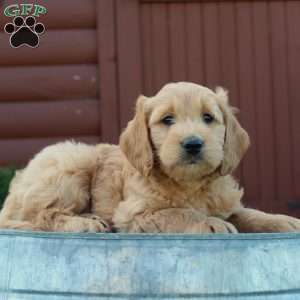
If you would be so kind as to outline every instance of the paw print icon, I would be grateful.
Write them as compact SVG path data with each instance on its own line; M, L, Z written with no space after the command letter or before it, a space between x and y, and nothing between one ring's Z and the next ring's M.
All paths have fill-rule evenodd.
M39 36L45 32L45 26L41 23L37 23L35 18L32 16L28 16L25 20L22 16L18 16L14 18L12 23L7 23L4 28L5 32L10 35L10 43L13 48L18 48L24 45L34 48L38 47L39 43Z

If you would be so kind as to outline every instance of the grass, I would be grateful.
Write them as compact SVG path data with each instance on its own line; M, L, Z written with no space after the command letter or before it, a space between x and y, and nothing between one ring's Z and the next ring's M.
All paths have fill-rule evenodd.
M2 208L3 204L8 192L9 186L10 183L15 174L15 168L0 168L0 209Z

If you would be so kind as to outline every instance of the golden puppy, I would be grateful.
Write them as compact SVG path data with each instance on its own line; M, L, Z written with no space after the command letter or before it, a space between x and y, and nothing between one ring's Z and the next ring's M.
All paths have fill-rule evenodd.
M23 171L19 173L11 184L10 191L0 216L0 227L7 228L53 231L94 232L109 231L111 223L118 231L131 232L177 232L188 233L235 232L239 231L254 232L291 231L300 230L300 220L282 215L271 215L242 207L241 201L243 192L230 174L238 165L249 145L248 135L240 126L228 104L226 92L220 88L214 92L202 86L184 82L167 84L156 96L149 98L141 96L137 102L135 117L128 125L121 137L119 146L103 144L96 146L91 146L69 142L47 147L34 158Z

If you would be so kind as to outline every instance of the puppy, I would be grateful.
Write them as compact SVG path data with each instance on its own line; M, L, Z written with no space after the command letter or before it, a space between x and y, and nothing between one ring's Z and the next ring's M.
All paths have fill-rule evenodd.
M121 136L119 146L104 144L92 146L67 142L47 147L33 158L23 171L18 173L11 185L9 194L0 215L0 227L5 228L51 231L86 232L103 232L111 230L111 224L120 232L215 233L294 231L300 230L300 220L282 215L272 215L245 208L241 202L243 191L231 175L238 165L249 145L249 137L235 117L228 103L226 92L220 88L215 91L195 84L181 82L168 84L155 96L151 98L141 97L137 100L135 117L129 124Z

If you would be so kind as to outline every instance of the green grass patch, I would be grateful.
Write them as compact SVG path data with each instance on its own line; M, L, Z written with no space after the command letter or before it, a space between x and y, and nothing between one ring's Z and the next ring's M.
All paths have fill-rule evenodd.
M0 209L2 208L4 201L8 193L9 186L11 181L15 174L16 169L14 168L0 168Z

